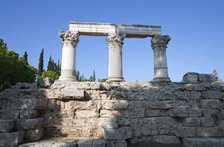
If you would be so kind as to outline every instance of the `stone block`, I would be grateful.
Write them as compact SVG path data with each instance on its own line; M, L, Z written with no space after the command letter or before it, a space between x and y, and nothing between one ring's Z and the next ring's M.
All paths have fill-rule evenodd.
M15 125L15 121L13 120L1 120L0 118L0 133L5 133L9 132L13 129Z
M171 132L175 135L179 137L194 137L195 135L195 128L193 127L184 127L176 126L178 127L173 127Z
M26 142L32 141L36 141L42 138L43 136L43 128L37 128L39 129L34 129L26 130L24 134L24 141L28 141Z
M135 133L139 134L139 133L144 136L148 136L159 135L164 135L169 134L171 129L171 125L159 124L146 124L142 125L142 127L136 129L139 130L140 130L140 132L136 131L138 132L135 131Z
M105 139L127 139L132 137L132 128L130 127L120 127L122 128L114 129L108 129L110 128L104 129L104 135Z
M21 111L20 109L20 113L19 118L22 119L29 119L36 118L40 116L40 112L38 110L30 109L31 110L26 109L22 109Z
M207 137L223 137L224 135L224 129L223 129L220 127L199 127L197 128L196 129L196 136Z
M19 132L4 133L0 133L0 146L16 146L23 142L23 138L24 132L22 131L17 131Z
M162 135L157 135L159 136L154 136L152 137L152 141L157 142L163 144L181 144L180 139L178 137L174 136Z
M199 83L199 73L191 72L186 73L183 77L183 82L186 83Z
M49 88L54 82L55 81L51 78L47 77L45 78L39 78L37 81L37 86L43 88Z
M121 117L121 115L122 115L120 111L116 110L101 110L100 113L100 117Z
M14 99L11 104L11 109L19 110L26 109L31 109L42 110L46 108L47 106L47 99Z
M101 126L106 129L107 128L118 128L118 126L117 119L115 118L100 118L100 126Z
M18 119L19 117L19 111L17 110L0 110L0 118L3 119Z
M65 103L65 110L69 111L82 110L97 110L97 101L90 100L88 101L70 101Z
M77 138L93 138L91 137L97 138L101 136L102 138L103 134L103 129L99 127L95 126L76 127L72 126L73 127L62 127L54 129L58 135L62 135L65 134L72 137ZM51 133L51 131L48 132ZM58 129L58 133L57 131Z
M147 109L145 112L145 116L166 116L168 112L167 110L155 109Z
M106 147L106 145L105 140L99 139L94 139L92 145L92 147Z
M77 110L75 113L75 117L82 117L80 118L85 117L91 118L94 117L99 117L99 113L96 111L82 110Z
M223 99L224 97L224 93L219 91L203 91L202 94L202 98L207 99Z
M208 117L216 115L219 113L219 110L213 109L201 109L202 117Z
M109 100L107 101L102 101L102 109L111 110L120 110L127 109L128 105L128 101L126 100Z
M127 142L124 140L109 140L106 142L107 146L108 147L127 147Z
M76 88L78 87L74 88L70 87L65 87L59 90L57 89L50 91L49 95L50 97L48 98L53 99L69 100L81 100L85 99L85 94L84 90L80 90Z
M219 109L221 108L221 102L219 100L215 99L203 99L205 100L201 100L201 108Z
M200 99L201 97L201 93L200 92L190 91L178 91L173 93L177 96L177 99L183 100L196 99Z
M189 118L185 118L183 122L183 125L187 127L200 127L201 123L201 122L200 118L196 117L187 117Z
M184 138L183 140L184 146L189 147L223 147L224 145L224 138L215 138L207 137L205 138Z
M168 109L175 108L175 104L176 105L174 100L165 100L161 101L157 100L153 100L153 101L148 102L148 104L147 104L149 108L156 109Z
M37 129L43 127L43 118L36 118L34 119L18 119L16 123L16 129L19 130L35 129Z
M188 117L188 113L187 109L170 109L168 112L169 116L174 117Z
M204 127L209 127L214 126L214 119L211 117L203 117L199 118L201 119L201 126Z

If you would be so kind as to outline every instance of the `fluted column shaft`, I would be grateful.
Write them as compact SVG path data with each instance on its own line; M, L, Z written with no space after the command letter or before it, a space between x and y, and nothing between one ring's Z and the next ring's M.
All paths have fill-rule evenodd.
M75 81L77 80L76 75L76 47L79 40L79 36L78 32L74 32L76 33L69 31L63 31L59 33L59 35L61 39L63 47L62 50L62 58L61 71L61 75L59 79L59 80L68 81Z
M167 82L171 81L170 80L168 73L167 63L166 50L168 44L171 38L167 35L157 35L159 36L154 36L151 40L151 44L154 54L154 81Z
M124 81L122 69L122 49L123 41L125 37L125 35L123 34L109 34L108 38L107 36L107 41L109 49L109 54L108 73L108 81L111 82L119 82Z

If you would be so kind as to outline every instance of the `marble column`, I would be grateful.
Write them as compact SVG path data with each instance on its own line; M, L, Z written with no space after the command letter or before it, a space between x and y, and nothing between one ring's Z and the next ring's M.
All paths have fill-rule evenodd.
M109 49L109 55L108 72L108 80L106 81L113 82L119 82L124 81L122 70L122 49L123 41L126 35L124 34L118 34L112 33L114 34L109 34L108 38L107 36L107 41Z
M159 36L154 36L151 40L151 44L154 54L154 81L163 82L170 82L170 77L169 79L167 64L166 49L169 42L171 38L167 35L157 35Z
M63 47L62 50L62 58L61 71L61 75L59 78L59 80L66 81L77 81L76 74L76 47L79 40L79 36L78 32L65 31L61 31L60 33L59 31L59 35L61 39Z

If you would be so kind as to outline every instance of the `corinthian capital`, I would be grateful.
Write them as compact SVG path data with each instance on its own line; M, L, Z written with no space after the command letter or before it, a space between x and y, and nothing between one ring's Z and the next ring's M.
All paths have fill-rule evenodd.
M73 33L75 32L67 31L61 31L60 33L59 31L59 36L61 39L63 46L71 46L71 45L75 48L79 40L79 33L77 32Z
M171 39L169 35L157 35L159 36L154 36L151 40L151 45L153 49L158 48L167 48L167 46L169 42Z
M121 46L123 45L123 41L126 36L125 34L121 34L111 33L113 34L109 34L108 38L107 36L107 41L108 43L117 44Z

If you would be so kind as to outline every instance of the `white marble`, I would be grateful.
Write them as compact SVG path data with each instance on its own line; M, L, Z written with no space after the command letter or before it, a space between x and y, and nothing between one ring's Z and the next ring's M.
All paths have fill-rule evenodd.
M109 49L109 53L108 72L108 81L111 82L119 82L125 80L123 79L122 66L122 49L123 41L125 37L125 35L123 34L110 34L107 39L107 41Z
M79 39L79 35L78 33L74 33L69 31L62 31L64 32L60 32L59 35L61 39L63 45L62 52L62 58L61 73L61 77L60 75L59 80L74 81L78 80L76 78L76 47Z
M167 35L161 35L157 36L154 36L151 40L151 44L154 54L154 81L159 81L163 82L170 81L170 79L168 73L167 63L166 50L168 44L171 38Z

